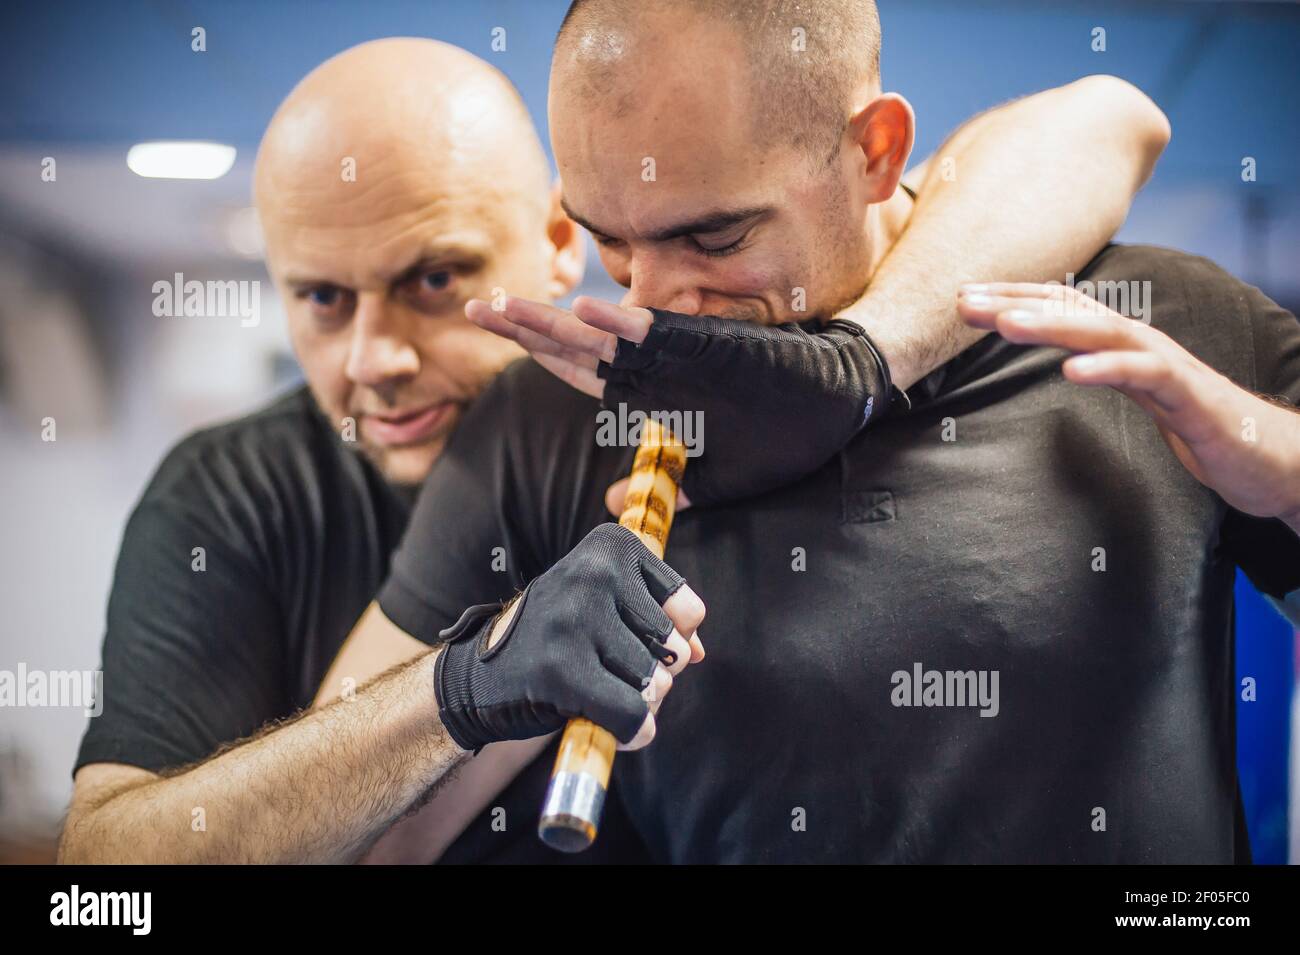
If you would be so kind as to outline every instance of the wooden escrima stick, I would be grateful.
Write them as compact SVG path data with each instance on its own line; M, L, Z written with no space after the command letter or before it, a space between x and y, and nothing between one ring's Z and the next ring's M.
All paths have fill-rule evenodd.
M596 838L617 744L612 734L586 719L572 719L565 727L539 825L539 835L545 843L561 851L578 852L588 848ZM677 494L686 462L686 449L677 437L651 418L644 422L619 523L637 533L647 548L662 559L675 510Z

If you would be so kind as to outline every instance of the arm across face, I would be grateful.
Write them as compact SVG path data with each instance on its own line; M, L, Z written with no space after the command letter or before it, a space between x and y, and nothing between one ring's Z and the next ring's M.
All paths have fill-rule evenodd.
M559 379L611 406L700 414L715 451L691 461L679 506L744 498L798 479L821 466L864 426L884 415L898 387L904 390L978 340L987 331L962 324L954 305L959 287L970 281L1050 281L1082 269L1115 234L1169 138L1169 125L1160 110L1134 86L1112 77L1094 76L996 108L969 121L908 178L920 191L905 227L877 270L863 296L820 333L791 325L760 327L724 319L659 312L579 298L571 311L510 297L500 310L480 301L468 302L465 313L475 324L518 342Z

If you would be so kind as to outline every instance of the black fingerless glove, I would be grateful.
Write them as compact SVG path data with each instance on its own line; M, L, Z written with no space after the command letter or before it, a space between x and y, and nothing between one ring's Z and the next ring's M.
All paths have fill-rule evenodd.
M740 499L786 485L814 472L841 450L869 422L885 414L894 391L885 359L861 327L847 320L832 320L818 331L816 322L764 326L749 322L650 309L655 319L642 344L620 339L613 362L600 362L596 373L607 382L602 404L615 412L621 402L630 411L698 414L703 430L700 454L689 459L682 487L692 503L705 505Z
M650 552L630 529L611 523L599 526L553 568L531 582L520 597L512 621L498 642L488 650L487 643L500 608L497 604L471 607L454 626L439 635L448 642L436 662L434 683L442 724L460 747L477 750L490 742L539 736L561 728L570 717L585 716L627 744L637 733L649 711L641 692L650 683L659 660L670 666L675 657L665 646L673 625L661 606L685 581L665 563Z

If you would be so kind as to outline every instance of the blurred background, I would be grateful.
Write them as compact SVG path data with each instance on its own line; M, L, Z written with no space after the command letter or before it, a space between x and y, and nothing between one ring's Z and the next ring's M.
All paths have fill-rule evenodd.
M298 379L279 307L259 258L260 240L250 205L250 170L260 135L280 100L314 65L357 42L392 35L429 36L457 44L496 65L518 86L543 134L550 45L568 3L561 1L274 0L67 2L6 0L0 13L0 492L0 669L88 670L97 667L106 599L124 519L165 451L186 431L246 412ZM1296 313L1300 297L1300 6L1281 2L1001 2L881 0L884 87L904 93L917 110L917 158L929 154L960 121L999 102L1097 72L1121 75L1149 93L1171 118L1174 139L1119 239L1167 245L1208 256ZM1296 634L1246 583L1238 582L1238 670L1258 683L1256 701L1239 703L1240 771L1256 862L1300 862L1300 758L1293 756ZM0 708L0 860L48 861L71 787L70 769L86 718L81 709ZM262 280L261 323L155 318L152 285L181 271L187 280ZM142 178L127 168L127 150L138 142L163 139L215 141L236 149L229 173L208 181ZM585 292L617 298L592 249ZM57 442L40 440L46 417L57 420ZM194 28L204 28L206 51L192 50ZM1254 159L1255 181L1243 181L1243 160ZM493 49L493 29L504 28L505 49ZM1095 50L1098 27L1105 31L1105 50Z

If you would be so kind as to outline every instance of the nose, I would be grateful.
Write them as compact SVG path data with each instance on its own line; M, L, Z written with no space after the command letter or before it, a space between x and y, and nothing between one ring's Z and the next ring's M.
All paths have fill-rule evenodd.
M702 297L688 270L646 257L639 259L634 255L630 264L628 292L624 296L621 303L624 307L653 307L690 315L699 315L702 305Z
M404 321L379 294L363 293L359 298L353 317L353 333L345 372L348 378L356 384L381 390L415 376L419 370L419 354L407 333Z

